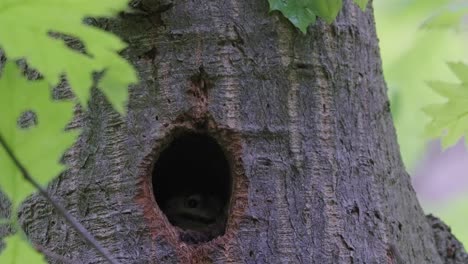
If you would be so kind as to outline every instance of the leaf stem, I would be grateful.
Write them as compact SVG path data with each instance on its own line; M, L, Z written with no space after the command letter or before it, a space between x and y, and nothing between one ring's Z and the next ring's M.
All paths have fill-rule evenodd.
M5 141L3 137L0 132L0 143L14 163L23 175L24 179L34 186L39 192L55 209L86 241L90 245L96 249L106 260L113 264L119 264L119 262L113 258L111 254L105 249L83 225L66 210L63 206L53 199L43 187L36 181L31 176L24 166L20 162Z

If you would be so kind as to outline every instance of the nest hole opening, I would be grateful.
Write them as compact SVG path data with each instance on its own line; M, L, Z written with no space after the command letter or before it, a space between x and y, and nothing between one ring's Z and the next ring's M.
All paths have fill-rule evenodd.
M216 237L224 235L226 224L232 184L229 162L222 148L214 138L206 134L190 132L175 137L172 141L160 154L154 166L152 177L153 192L158 205L172 225L178 227L181 240L188 243L195 244L209 241Z

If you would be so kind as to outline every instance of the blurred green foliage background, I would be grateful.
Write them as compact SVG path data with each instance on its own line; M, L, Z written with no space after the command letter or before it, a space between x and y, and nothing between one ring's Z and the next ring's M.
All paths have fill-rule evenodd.
M422 27L425 21L446 8L454 8L461 3L468 4L468 1L430 0L375 0L373 3L383 63L384 72L392 107L392 112L396 128L402 156L408 172L414 177L419 177L418 182L434 180L418 173L418 168L429 165L424 163L424 159L430 148L430 142L423 136L425 127L430 119L422 112L421 108L430 104L443 102L443 99L432 91L425 82L435 80L441 80L451 82L458 82L447 66L446 62L468 62L468 27L453 28L427 29ZM452 233L468 247L468 184L465 190L456 195L448 195L446 199L429 199L425 196L417 194L426 213L432 213L441 218L452 228ZM444 177L443 181L457 181L448 173ZM466 171L462 171L464 179L468 179L468 164L465 165ZM450 194L452 190L444 190Z

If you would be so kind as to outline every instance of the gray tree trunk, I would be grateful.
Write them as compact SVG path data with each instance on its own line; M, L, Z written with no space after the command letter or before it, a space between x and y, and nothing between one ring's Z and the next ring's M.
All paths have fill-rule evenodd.
M125 15L116 21L104 21L101 25L117 33L131 44L126 55L140 71L141 83L131 89L128 114L123 120L99 93L95 93L88 112L78 112L73 126L83 127L83 134L65 159L71 168L48 187L51 194L68 208L121 263L468 263L468 259L461 245L453 238L445 225L434 218L427 219L420 207L400 157L384 82L371 4L364 14L351 0L346 0L337 20L331 26L318 21L304 36L277 12L269 13L267 0L205 0L147 1L134 3L144 14ZM213 184L198 174L180 178L174 183L161 183L153 178L161 153L179 138L192 132L207 135L216 140L229 165L228 177ZM227 219L219 237L213 236L198 241L167 219L156 192L163 196L191 186L225 194ZM104 263L103 258L88 245L40 197L32 197L24 205L20 214L23 226L33 241L79 263ZM177 155L201 158L212 157L202 145L189 145ZM185 160L168 164L167 173L185 168Z

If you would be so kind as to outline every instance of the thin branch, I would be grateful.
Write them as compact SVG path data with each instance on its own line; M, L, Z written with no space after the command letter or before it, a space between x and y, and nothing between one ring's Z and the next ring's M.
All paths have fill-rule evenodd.
M108 261L113 264L119 264L106 249L102 247L102 246L86 228L65 209L62 205L55 201L39 183L33 179L29 173L23 165L19 161L5 141L2 135L0 133L0 143L22 174L25 180L32 184L39 192L55 209L75 230L77 232L85 239L87 243L93 247Z

